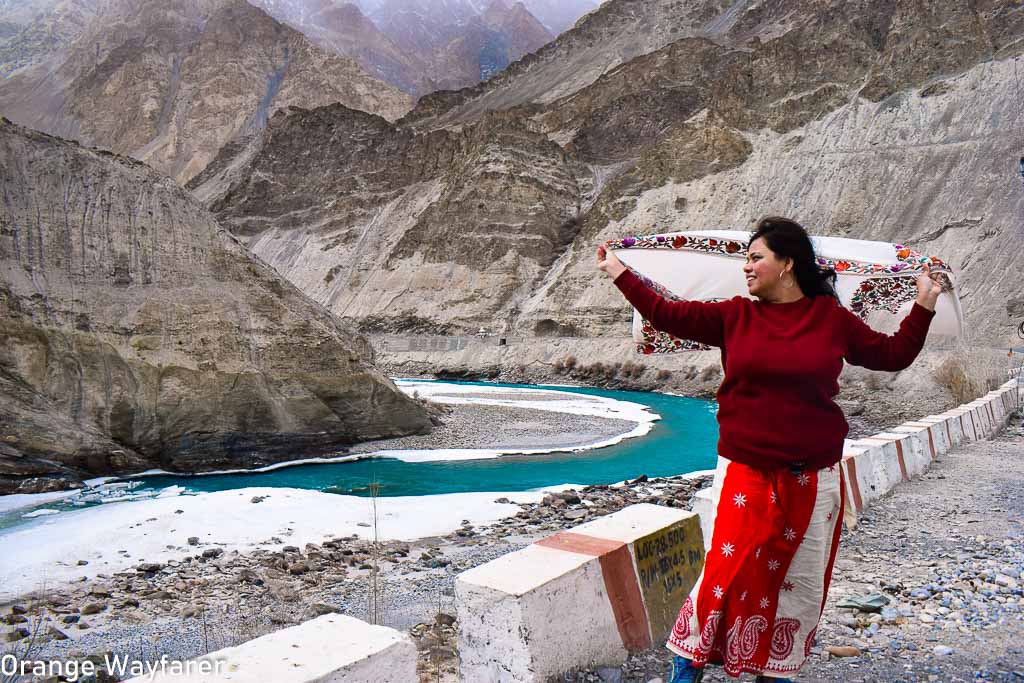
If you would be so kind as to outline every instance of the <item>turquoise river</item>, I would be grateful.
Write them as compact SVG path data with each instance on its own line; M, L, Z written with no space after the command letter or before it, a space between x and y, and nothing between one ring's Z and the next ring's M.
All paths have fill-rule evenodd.
M103 486L128 495L124 499L152 496L169 487L180 487L184 495L252 487L289 487L352 495L369 495L371 482L377 482L380 496L410 496L479 491L520 491L568 483L580 485L613 483L645 474L651 477L676 475L714 467L718 432L715 417L717 405L711 401L655 393L490 383L485 386L554 389L599 396L642 404L662 417L646 435L625 440L613 446L577 452L508 456L489 459L414 463L380 457L340 463L296 465L259 473L218 474L197 476L159 475L141 477ZM56 512L116 501L108 495L88 495L0 513L0 530L27 523L26 513L40 506Z

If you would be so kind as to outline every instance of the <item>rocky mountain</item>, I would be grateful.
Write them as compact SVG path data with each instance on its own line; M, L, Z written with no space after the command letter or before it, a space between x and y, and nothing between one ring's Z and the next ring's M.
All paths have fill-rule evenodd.
M553 35L557 36L573 27L581 17L597 8L601 3L597 0L523 0L526 9L543 24Z
M63 47L59 40L44 60L28 61L0 82L0 111L18 123L134 156L184 183L202 169L224 143L240 135L260 130L274 109L291 105L315 106L337 102L395 119L409 109L411 98L396 89L368 76L350 59L339 57L316 47L300 33L241 0L110 0L100 3L68 0L21 32L14 42L34 40L31 45L46 44L47 27L66 24L69 16L81 17L84 28ZM96 8L91 18L82 8ZM37 54L26 48L19 55Z
M41 16L51 11L60 0L0 0L0 40L4 40L14 35Z
M398 44L378 28L374 22L364 14L359 5L335 0L319 0L313 3L306 0L249 0L256 6L261 8L276 19L297 29L322 48L336 54L352 58L368 73L412 95L417 95L435 90L434 74L429 69L425 56Z
M297 28L322 47L357 60L368 72L414 95L472 85L492 77L508 65L549 42L555 36L521 3L502 0L361 0L355 3L343 0L250 0L274 17Z
M505 362L552 360L544 335L602 337L625 334L630 309L592 267L595 244L621 235L692 228L742 228L769 212L795 216L816 233L903 242L946 258L959 271L970 336L984 346L1006 344L1011 330L1006 304L1017 287L1005 274L1023 267L1019 218L1024 198L1015 164L1022 152L1013 133L1024 125L1018 69L1024 47L1024 9L1010 0L940 7L914 0L697 2L678 7L669 2L610 0L561 37L480 87L428 96L397 125L334 108L283 112L271 123L264 141L244 159L229 149L191 187L246 244L312 297L370 331L472 332L482 325L530 341L506 354ZM377 149L378 160L357 149Z
M584 16L573 28L539 50L514 63L496 77L477 86L456 91L441 91L422 98L407 122L423 117L434 124L469 121L486 111L508 109L519 105L546 104L579 91L607 73L637 57L648 54L684 37L701 36L713 39L722 38L746 7L755 4L747 0L699 0L683 3L672 0L607 0L598 10Z
M13 71L46 60L56 51L63 50L84 32L90 22L95 20L97 5L93 0L11 0L0 6L0 77L4 77Z
M509 4L503 0L494 0L482 16L482 23L487 30L503 37L500 43L491 48L492 54L489 61L481 60L481 65L483 80L488 80L505 68L512 62L539 49L554 37L521 1Z
M160 468L179 472L255 466L337 451L352 442L430 430L428 415L371 365L372 351L364 340L249 253L204 208L169 179L136 161L31 131L3 120L0 128L0 364L0 493L60 489L83 477Z
M336 105L318 109L281 111L271 119L258 151L242 169L239 180L220 173L222 157L189 185L200 195L212 198L220 220L302 289L340 314L357 319L364 329L443 330L476 329L520 299L573 238L581 191L576 178L585 172L559 146L515 120L496 114L463 131L439 130L425 136L400 129L381 118ZM434 316L429 310L444 306L452 315ZM307 233L302 245L293 242L297 229Z

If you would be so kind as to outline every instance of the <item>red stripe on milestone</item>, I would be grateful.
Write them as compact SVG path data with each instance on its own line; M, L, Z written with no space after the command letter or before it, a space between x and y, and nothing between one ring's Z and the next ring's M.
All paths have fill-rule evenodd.
M969 414L972 424L972 428L974 435L975 441L979 440L978 439L978 432L975 419L974 414L973 408L968 414Z
M596 557L599 557L623 547L626 543L570 532L562 532L536 542L535 545Z
M901 470L901 474L904 481L908 481L909 478L902 449L901 441L884 438L868 437L863 440L869 440L879 444L891 443L895 444L897 452L898 463Z
M630 652L643 652L652 646L651 631L639 584L628 547L624 544L619 549L603 555L599 559L606 588L623 646Z
M929 444L931 452L931 458L933 461L936 457L936 452L934 444L931 426L926 429L928 430Z
M650 648L652 644L649 621L630 552L626 543L572 532L562 532L538 541L535 545L599 558L604 583L623 646L630 652L639 652Z
M902 440L896 440L895 442L899 466L901 470L901 474L904 481L909 481L908 473L905 462L902 445Z
M855 512L860 513L863 508L862 500L856 473L856 465L853 457L843 460L847 467L847 474L849 479Z
M947 433L947 438L951 449L953 446L953 441L951 436L951 432L948 419L943 421L946 427Z

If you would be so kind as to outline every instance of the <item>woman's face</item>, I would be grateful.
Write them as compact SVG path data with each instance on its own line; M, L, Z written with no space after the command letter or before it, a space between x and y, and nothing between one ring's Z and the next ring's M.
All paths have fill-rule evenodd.
M771 300L776 298L786 282L793 282L793 275L791 271L791 259L780 260L768 247L763 238L758 238L749 246L746 264L743 269L750 295Z

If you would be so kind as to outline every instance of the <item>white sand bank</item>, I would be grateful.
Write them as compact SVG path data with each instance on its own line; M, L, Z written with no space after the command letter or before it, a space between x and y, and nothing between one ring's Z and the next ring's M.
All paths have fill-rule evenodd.
M277 488L250 488L195 495L183 495L92 507L36 519L0 535L0 602L45 586L51 587L83 577L123 570L144 562L168 562L212 547L247 552L258 546L269 548L322 542L328 538L356 534L366 539L373 535L372 520L371 499L306 490ZM487 524L519 512L518 505L493 502L502 497L518 502L537 502L546 494L542 491L512 493L469 493L383 498L377 499L379 533L382 539L408 540L452 533L466 520L476 525ZM196 548L188 545L189 536L199 537L201 545ZM253 496L266 496L262 502L251 503Z

